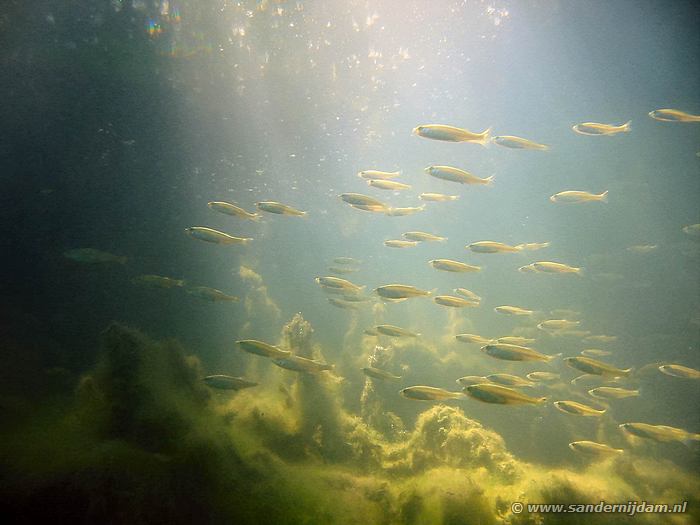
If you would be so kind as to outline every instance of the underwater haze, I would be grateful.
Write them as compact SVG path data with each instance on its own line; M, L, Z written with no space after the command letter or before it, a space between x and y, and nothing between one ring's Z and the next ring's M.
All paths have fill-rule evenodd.
M0 513L15 523L397 524L402 525L621 523L689 525L700 521L700 144L700 7L691 1L381 1L9 0L0 7L0 138L2 245L0 295Z

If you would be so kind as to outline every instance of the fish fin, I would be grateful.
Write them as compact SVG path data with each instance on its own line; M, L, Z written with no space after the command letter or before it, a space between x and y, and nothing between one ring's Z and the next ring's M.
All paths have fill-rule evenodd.
M597 196L599 201L606 203L608 202L608 189L601 194Z
M263 217L262 218L262 214L258 213L253 213L252 216L251 220L252 220L255 222L261 222Z
M621 126L623 132L628 132L632 129L630 127L631 123L631 119Z
M484 136L477 142L480 144L485 147L488 147L491 141L491 140L490 136L492 131L492 127L488 127L485 131L480 134Z
M548 356L548 357L547 361L549 362L557 359L562 357L563 353L561 352L556 354Z
M681 441L686 447L691 448L697 446L697 442L700 441L700 434L690 434L689 436L682 440Z
M578 268L576 268L575 274L580 277L584 277L586 272L585 272L584 268L580 267Z

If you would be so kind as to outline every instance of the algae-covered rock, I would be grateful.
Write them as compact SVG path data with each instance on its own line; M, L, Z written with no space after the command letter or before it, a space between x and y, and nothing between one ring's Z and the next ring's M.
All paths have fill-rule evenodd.
M502 436L485 428L477 421L467 418L460 409L443 405L437 405L419 415L415 430L406 443L395 448L389 457L390 468L403 472L418 472L439 465L446 465L456 468L485 468L490 474L498 476L503 483L513 482L519 474L517 463L511 454L507 452Z

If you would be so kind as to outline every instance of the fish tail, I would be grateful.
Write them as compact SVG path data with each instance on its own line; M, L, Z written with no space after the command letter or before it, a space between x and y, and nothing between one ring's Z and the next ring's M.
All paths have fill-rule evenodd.
M562 354L561 352L556 354L548 356L547 361L548 362L550 362L557 359L562 357L563 353Z
M495 175L491 175L491 176L485 178L484 181L485 181L484 184L487 185L492 185L495 177Z
M585 272L583 268L579 267L580 268L576 268L574 273L578 276L581 277L585 276Z
M175 285L178 287L184 287L187 285L187 281L185 280L177 280Z
M262 214L258 213L253 213L251 219L255 222L261 222L263 217L262 218Z
M608 190L605 191L599 195L597 195L599 201L606 203L608 202Z
M542 396L544 397L537 398L537 404L545 404L547 403L549 399L547 396Z
M630 131L631 119L621 126L622 131L624 132L628 132Z
M490 144L491 140L490 136L492 131L492 127L488 127L485 131L480 134L481 135L481 139L479 139L478 143L486 147Z

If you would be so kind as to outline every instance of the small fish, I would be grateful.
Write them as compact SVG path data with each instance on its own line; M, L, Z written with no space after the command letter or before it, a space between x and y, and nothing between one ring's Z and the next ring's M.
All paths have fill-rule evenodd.
M384 324L382 325L378 325L374 327L379 333L392 337L410 337L414 338L420 336L420 334L412 332L403 328L393 325Z
M212 243L224 245L235 244L246 244L254 239L250 238L246 238L236 237L220 231L206 227L189 227L185 229L185 233L196 239Z
M337 257L333 259L333 263L344 265L360 265L361 261L357 259L350 257Z
M555 309L550 312L551 315L569 319L576 319L581 317L581 312L569 309Z
M476 253L517 253L522 251L521 246L511 246L504 243L493 241L480 241L469 244L465 247Z
M359 308L357 304L355 303L332 297L326 298L330 304L338 308L345 309L358 310Z
M658 247L658 245L651 245L645 244L643 245L635 245L627 247L626 250L630 252L637 253L649 253L656 250Z
M426 242L442 242L447 241L447 237L443 237L420 231L411 231L401 234L405 239L413 241Z
M78 249L71 249L63 253L64 257L76 262L86 264L100 264L111 263L124 264L128 261L127 257L119 256L106 252L91 248L82 248Z
M425 172L433 177L448 181L462 184L477 185L488 185L492 184L494 177L480 178L466 171L450 166L430 166L425 168Z
M549 200L554 203L573 203L598 202L608 202L608 192L607 190L600 194L595 194L584 191L572 190L568 190L557 193L549 197Z
M574 386L583 388L595 386L600 386L600 384L606 382L610 378L606 378L600 375L592 375L585 373L578 376L571 380L570 384Z
M257 209L266 212L275 214L288 216L303 217L307 216L307 212L299 210L288 205L273 201L264 201L255 203Z
M207 204L209 208L220 213L249 220L260 221L261 215L257 213L251 213L231 203L220 201L212 201Z
M603 376L608 377L625 377L630 375L632 369L621 369L609 364L584 356L577 356L575 357L568 357L564 359L565 363L572 368L576 369L586 374Z
M504 343L493 343L483 346L480 350L488 355L497 359L511 361L539 361L548 362L553 360L560 356L560 354L551 356L543 354L532 348L523 346Z
M374 213L382 213L384 214L390 209L385 206L375 205L364 205L350 204L351 208L359 210Z
M413 129L413 134L425 138L436 140L452 142L469 142L484 145L488 144L491 127L480 133L471 132L465 129L446 125L432 124L418 126Z
M522 378L515 375L503 373L496 374L492 374L485 377L491 382L505 386L516 387L529 387L534 386L534 383L528 380Z
M341 275L344 274L348 274L357 272L359 269L354 267L342 266L332 266L327 269L332 273Z
M400 171L390 172L375 170L365 170L358 172L358 176L365 179L372 180L386 180L398 177L401 173Z
M589 335L584 338L585 340L595 342L600 342L605 343L614 342L618 340L617 336L601 335Z
M542 144L523 138L515 136L495 136L491 141L501 146L513 149L545 150L549 150L549 146Z
M372 378L377 379L396 382L400 381L402 379L401 376L394 375L386 371L373 367L363 367L362 370L364 374Z
M235 296L229 295L217 289L204 286L199 286L195 287L187 288L187 293L192 296L212 302L237 302L241 299Z
M700 223L696 224L693 224L684 226L682 229L683 232L689 235L697 236L700 235Z
M148 274L150 275L140 275L132 279L132 283L152 287L167 289L185 286L186 282L185 281L163 276Z
M481 267L467 264L465 263L448 259L435 259L428 262L435 269L443 271L460 273L477 272L481 270Z
M291 352L258 340L250 339L246 340L239 340L235 343L244 351L253 354L273 359L285 358L290 356Z
M559 330L563 330L570 329L580 324L580 321L572 321L564 319L551 319L541 322L536 327L544 331Z
M582 356L591 357L604 357L612 355L612 352L600 349L590 348L592 349L585 349L580 352Z
M472 301L477 302L481 302L482 298L473 292L465 288L461 288L456 288L455 287L454 292Z
M415 214L424 211L425 205L415 207L410 207L388 208L384 213L388 216L403 216Z
M631 397L637 397L641 394L639 390L633 390L616 387L599 387L588 390L589 395L601 399L621 399Z
M700 434L696 433L692 433L682 429L663 425L654 425L636 422L634 423L624 423L619 426L622 430L631 435L659 442L665 442L680 441L684 442L700 440Z
M526 377L532 381L537 382L552 382L557 380L560 378L559 374L543 371L537 371L535 372L527 373Z
M486 338L482 336L475 334L470 334L464 333L466 334L457 334L455 337L457 340L466 343L472 343L485 345L490 343L491 339Z
M658 367L659 371L667 375L674 377L689 379L700 379L700 371L692 368L681 365L673 364L663 365Z
M535 398L524 394L516 390L496 384L486 383L465 386L464 391L471 397L482 402L507 405L538 404L546 403L546 397Z
M518 268L518 271L522 273L538 273L538 270L531 264L527 264L529 265L525 265Z
M675 109L660 109L649 112L649 116L655 120L667 122L700 122L700 115L694 115Z
M489 383L490 381L486 377L480 376L465 376L457 379L456 382L463 387L466 387L471 385Z
M291 355L287 357L272 359L273 363L282 368L298 372L311 373L319 373L326 370L331 370L334 366L325 363L295 355Z
M339 197L345 202L351 205L358 206L366 206L379 208L383 210L387 208L386 204L372 197L365 195L357 193L342 193Z
M433 202L442 202L455 201L459 199L459 195L448 195L437 193L423 193L419 195L419 199L424 201Z
M379 179L372 179L367 182L368 185L379 189L396 191L400 191L410 189L411 185L406 184L395 181Z
M433 292L423 290L411 285L392 284L378 287L374 290L376 294L384 298L395 299L412 298L417 297L430 296Z
M410 386L399 391L405 397L409 399L425 401L442 401L454 399L459 399L463 398L463 394L460 392L454 392L439 388L427 386Z
M572 401L557 401L553 403L556 408L561 411L572 415L585 416L602 416L606 411L606 409L599 410L584 404Z
M418 241L398 240L393 239L391 240L385 240L384 243L385 246L395 248L408 248L417 246L419 243Z
M546 248L550 246L550 242L542 242L540 243L526 243L518 245L518 246L521 250L530 251L535 251L537 250Z
M532 310L525 309L520 307L507 305L499 306L493 308L495 312L509 315L522 316L529 316L534 314L535 312Z
M582 275L583 268L574 267L561 263L546 261L540 261L532 263L533 267L540 273L567 274L571 274Z
M211 375L203 378L204 383L208 386L213 388L229 390L240 390L253 387L258 385L258 383L240 377L236 377L225 375Z
M604 457L614 456L625 453L623 449L616 449L604 444L591 441L576 441L568 444L573 451L589 455Z
M496 339L496 342L499 343L511 344L524 346L535 342L535 338L528 338L521 336L504 336Z
M460 297L445 295L439 295L434 297L433 298L434 302L439 305L456 308L471 307L478 307L480 303L476 302L470 301L464 298Z
M582 135L599 136L607 136L616 134L629 132L630 130L631 120L623 124L615 126L615 125L596 123L590 122L579 124L572 126L572 130L577 133Z
M348 280L332 276L315 277L316 283L324 287L341 290L347 293L360 293L365 287L354 284Z

